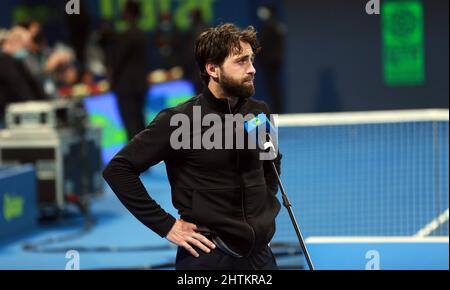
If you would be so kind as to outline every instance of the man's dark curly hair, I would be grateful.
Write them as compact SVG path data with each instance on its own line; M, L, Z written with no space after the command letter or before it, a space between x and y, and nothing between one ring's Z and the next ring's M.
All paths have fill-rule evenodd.
M257 37L257 33L253 25L241 30L233 24L227 23L216 27L211 28L200 34L195 43L195 56L197 64L200 70L200 76L207 86L210 77L206 71L205 64L210 63L221 66L227 57L232 54L236 54L242 52L242 48L240 44L240 41L247 43L251 46L255 54L259 52L260 48Z

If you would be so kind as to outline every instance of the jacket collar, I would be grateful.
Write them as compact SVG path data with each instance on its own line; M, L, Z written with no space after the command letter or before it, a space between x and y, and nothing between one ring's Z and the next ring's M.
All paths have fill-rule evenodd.
M202 93L202 97L213 109L223 113L229 114L230 113L230 109L229 104L227 99L220 99L215 97L206 85ZM231 113L236 113L236 112L243 104L247 102L247 99L243 99L241 98L235 106L235 108L231 107Z

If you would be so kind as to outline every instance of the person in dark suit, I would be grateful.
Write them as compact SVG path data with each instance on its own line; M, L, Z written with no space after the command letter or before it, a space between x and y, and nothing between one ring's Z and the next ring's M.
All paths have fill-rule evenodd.
M283 96L281 83L284 52L285 32L284 26L278 19L276 15L276 11L274 7L267 6L263 6L258 8L258 17L262 20L261 43L262 48L259 60L265 80L266 88L269 97L271 108L273 113L283 113Z
M137 26L137 21L140 13L139 4L134 1L127 1L125 5L123 16L128 25L127 30L117 37L115 49L113 53L114 55L112 71L112 88L117 96L119 109L129 140L131 140L134 136L145 128L145 123L143 111L145 96L147 89L146 77L147 67L147 41L145 33L140 30Z

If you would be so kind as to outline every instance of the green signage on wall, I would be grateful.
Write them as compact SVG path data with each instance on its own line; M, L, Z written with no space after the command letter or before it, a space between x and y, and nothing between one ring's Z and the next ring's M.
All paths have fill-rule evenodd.
M411 85L422 85L425 81L424 33L423 5L419 0L409 0L399 1L395 1L383 2L381 12L382 22L383 68L384 80L386 84L390 86Z
M3 197L3 218L8 222L15 218L17 218L21 217L24 213L24 204L25 202L23 197L17 195L13 195L6 193L5 193Z

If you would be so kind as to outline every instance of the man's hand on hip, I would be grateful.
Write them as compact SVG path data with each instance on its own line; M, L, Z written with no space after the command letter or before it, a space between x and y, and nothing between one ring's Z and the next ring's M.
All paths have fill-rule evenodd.
M210 249L214 249L215 247L214 243L209 240L204 236L196 231L198 229L196 225L185 221L181 219L178 219L173 226L167 235L166 239L175 244L184 248L188 251L195 257L199 257L199 255L191 245L195 246L207 253L209 253Z

